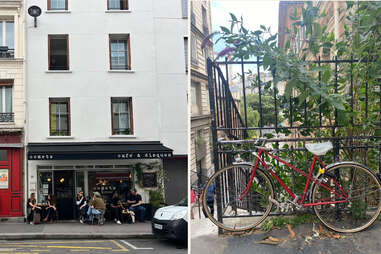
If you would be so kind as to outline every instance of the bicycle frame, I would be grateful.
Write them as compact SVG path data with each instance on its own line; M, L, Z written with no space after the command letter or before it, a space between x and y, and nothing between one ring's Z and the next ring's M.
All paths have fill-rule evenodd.
M308 174L297 168L291 164L276 156L265 150L258 148L258 155L251 174L248 185L242 193L239 199L242 200L249 192L253 182L259 164L262 164L268 171L277 181L289 194L299 205L303 205L304 207L308 207L320 205L332 204L339 203L343 203L347 201L348 197L347 193L343 190L339 183L333 178L331 178L341 193L339 193L329 186L321 182L316 178L312 176L316 163L317 161L320 166L326 170L326 168L324 164L317 155L314 155L313 160L311 164L310 169ZM290 189L279 177L268 165L261 157L263 154L267 154L274 159L282 163L293 170L306 177L307 179L301 199L298 199L298 196L293 193ZM320 200L315 203L305 203L306 197L311 181L317 184L330 191L335 196L328 199L333 201ZM331 200L333 199L339 198L340 200Z

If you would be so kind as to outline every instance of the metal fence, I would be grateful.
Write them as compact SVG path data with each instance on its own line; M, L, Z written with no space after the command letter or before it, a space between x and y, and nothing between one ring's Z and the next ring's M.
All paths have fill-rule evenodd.
M307 159L307 150L300 143L325 141L330 140L334 145L331 161L339 161L340 152L345 151L349 153L350 159L354 159L356 153L365 153L372 152L378 154L379 177L381 173L381 147L378 142L381 136L367 135L362 136L350 135L339 135L340 129L345 127L339 124L337 109L332 109L335 117L329 121L324 118L320 107L314 114L308 113L307 99L303 103L302 111L298 113L305 119L304 123L308 123L307 118L312 116L320 120L314 125L304 124L302 125L293 119L293 111L299 102L291 95L286 105L280 100L278 84L273 84L272 95L272 103L275 116L271 126L264 124L263 102L265 85L261 77L263 73L262 61L258 58L254 61L229 61L226 57L225 61L215 62L209 59L207 60L209 93L211 116L211 124L213 144L214 165L215 171L233 163L233 154L249 152L250 148L241 146L245 143L250 143L250 141L242 141L248 139L250 131L256 131L260 137L269 132L278 133L287 130L294 135L274 138L270 139L279 154L283 150L304 152ZM340 60L335 57L331 60L319 60L310 62L318 66L329 65L332 69L333 77L332 81L333 89L337 94L340 83L339 79L344 79L349 106L354 110L354 64L359 61L355 59ZM248 119L247 91L249 86L252 94L258 95L258 105L259 121L258 126L250 126ZM319 129L330 130L330 137L311 137L299 134L306 130ZM234 86L241 91L239 99L233 97L229 82L235 71L240 81L236 83L241 87ZM369 89L368 84L364 84L364 95L365 107L362 112L365 119L369 117ZM219 142L223 138L227 140L243 140L233 148L225 146L230 142ZM338 70L345 65L350 71L349 77L343 77ZM220 218L219 203L224 201L222 196L216 196L218 220ZM287 106L289 114L283 116L283 122L279 118L279 113L283 108ZM254 89L246 78L249 72L255 78ZM350 120L351 127L360 127L363 123L354 121L353 115ZM321 81L323 73L319 70L316 77ZM281 145L287 143L291 145L287 148L281 149ZM295 184L293 171L292 170L292 184ZM381 110L381 95L378 102ZM310 162L306 160L306 166ZM363 164L369 164L366 160ZM270 94L266 93L267 99ZM379 111L378 116L381 122Z

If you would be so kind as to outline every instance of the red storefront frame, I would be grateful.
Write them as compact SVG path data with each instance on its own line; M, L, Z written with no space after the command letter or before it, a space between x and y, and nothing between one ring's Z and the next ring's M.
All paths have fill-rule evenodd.
M0 148L0 150L7 150L7 160L0 161L0 171L5 171L3 170L8 169L8 184L7 188L0 189L0 217L21 217L23 213L23 149L19 148Z

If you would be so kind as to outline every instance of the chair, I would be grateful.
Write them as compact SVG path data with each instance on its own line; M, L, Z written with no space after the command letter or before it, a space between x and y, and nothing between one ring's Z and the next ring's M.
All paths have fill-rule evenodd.
M94 214L92 218L91 224L94 224L94 219L96 219L98 224L103 225L105 221L105 211L100 211L100 214Z

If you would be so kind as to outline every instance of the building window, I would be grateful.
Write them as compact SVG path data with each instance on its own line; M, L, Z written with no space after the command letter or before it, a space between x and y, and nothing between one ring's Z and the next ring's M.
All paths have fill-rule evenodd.
M113 70L129 70L131 69L131 65L130 63L131 59L130 48L130 38L129 34L125 34L127 35L110 35L109 37L110 59L110 69Z
M194 35L192 35L191 38L191 63L197 65L198 62L197 57L197 43L196 39Z
M112 125L112 135L132 135L133 133L133 122L132 99L133 98L130 97L126 98L111 98Z
M49 34L48 39L49 63L49 70L69 70L69 48L68 35L50 35Z
M182 6L182 16L183 18L187 18L188 16L188 0L181 0Z
M191 86L191 103L192 101L191 108L191 114L194 116L200 115L201 113L201 90L200 83L193 83L192 81Z
M185 65L185 71L188 72L188 37L184 37L184 49Z
M204 6L202 6L202 17L203 27L203 31L204 35L208 35L209 33L207 18L207 14L206 10Z
M14 22L12 21L0 21L0 44L1 42L0 51L0 57L3 58L13 58L14 56Z
M68 98L50 98L49 100L50 116L50 136L70 136L70 99Z
M14 120L13 107L12 102L13 104L13 80L0 80L0 122L13 122Z
M196 19L195 14L193 10L193 1L189 2L191 3L191 10L190 8L191 16L191 25L196 25Z
M108 10L128 10L129 8L128 4L128 0L107 0L108 6Z
M48 10L68 10L68 0L48 0Z

